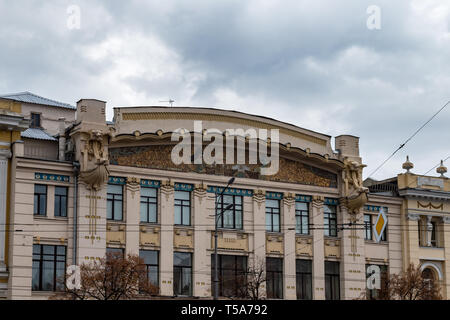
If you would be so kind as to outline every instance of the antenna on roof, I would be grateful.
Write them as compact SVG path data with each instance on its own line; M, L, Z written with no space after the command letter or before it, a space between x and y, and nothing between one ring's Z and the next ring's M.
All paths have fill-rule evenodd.
M161 102L166 102L170 103L171 108L173 106L173 102L176 102L174 100L170 99L166 101L158 101Z

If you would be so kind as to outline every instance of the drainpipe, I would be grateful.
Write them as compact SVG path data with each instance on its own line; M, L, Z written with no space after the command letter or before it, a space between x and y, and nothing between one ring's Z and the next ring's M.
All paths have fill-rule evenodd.
M80 165L79 162L73 162L74 176L74 190L73 211L73 263L71 264L76 265L77 257L77 221L78 205L77 201L78 193L78 177L80 169Z

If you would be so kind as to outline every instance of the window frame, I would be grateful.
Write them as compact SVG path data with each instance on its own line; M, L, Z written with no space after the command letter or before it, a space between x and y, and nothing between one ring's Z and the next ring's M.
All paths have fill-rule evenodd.
M325 261L325 299L328 300L340 300L341 291L340 284L340 263L336 261ZM338 271L333 273L327 272L327 264L333 264L335 268L337 266ZM336 284L337 282L337 286L335 286Z
M175 190L174 197L174 225L185 226L191 226L191 222L192 218L191 216L192 212L192 192L190 191L179 190ZM188 193L189 195L188 199L176 199L177 193ZM183 221L184 215L186 209L186 207L189 212L189 221L187 224ZM176 223L177 219L176 220L176 215L177 213L175 209L177 207L181 208L180 209L180 223ZM181 203L176 203L179 202Z
M63 276L65 281L66 274L67 260L67 246L44 244L33 244L32 263L32 282L31 291L38 291L53 292L60 291L57 286L58 282L58 274L58 262L64 262L64 267L61 272ZM44 262L53 262L52 271L53 271L52 284L52 289L48 290L43 288L43 282ZM35 284L34 273L35 269L34 265L35 261L39 263L38 269L38 289L35 289ZM53 247L53 254L44 254L44 247ZM64 248L64 255L58 254L58 248ZM43 256L52 256L53 260L45 260ZM35 253L35 248L39 246L39 253ZM64 261L57 260L63 256L64 256ZM37 255L39 258L35 259ZM63 288L60 289L63 290Z
M41 126L42 121L41 116L43 114L36 112L30 112L30 128L42 128L42 124ZM38 124L38 125L35 124L36 120L35 120L34 116L37 116Z
M324 204L323 215L324 213L324 236L331 237L336 237L338 236L337 217L337 206L335 205L330 205ZM327 208L334 208L334 212L331 211L327 211ZM334 228L333 225L329 222L331 222L334 221Z
M33 215L36 216L47 216L47 211L48 191L48 185L44 184L34 184L34 200ZM36 191L37 186L38 187L44 187L45 189L45 193L40 192ZM41 207L41 203L42 199L44 202L44 211L42 214L40 211ZM36 204L36 200L37 198L37 202ZM36 211L37 208L37 213Z
M140 249L139 252L139 256L144 262L146 275L147 281L148 281L153 285L159 287L159 282L160 278L159 274L160 270L159 264L160 266L160 255L158 250L152 250ZM157 260L156 264L149 263L145 263L145 261L141 254L144 252L156 252L156 260ZM152 271L148 270L153 267L156 267L156 283L152 283L150 278L149 275Z
M239 289L239 284L244 285L239 282L240 278L238 277L243 277L245 280L247 273L247 269L248 257L239 255L218 255L218 273L219 277L218 290L219 288L218 296L223 297L239 297L240 294ZM215 258L214 254L211 254L211 276L212 292L214 295L215 288L214 286ZM232 284L224 285L225 279L224 273L230 273L226 271L231 271L234 280ZM224 267L224 259L234 260L232 264L229 264L233 266L232 268ZM223 291L228 290L234 291L232 295L225 295ZM237 267L240 263L243 267L242 271ZM238 263L239 259L243 260ZM230 286L232 287L230 290Z
M265 205L266 229L267 232L277 232L279 233L281 229L281 204L279 199L267 199L266 198ZM268 201L268 200L272 201L276 201L278 205L277 207L271 207L267 205ZM278 230L275 230L274 225L274 216L278 216ZM268 224L267 223L267 218L269 214L270 216L270 229Z
M298 203L305 203L307 208L306 210L301 209L297 209L297 205L295 208L296 228L296 234L305 235L309 235L310 233L310 223L309 218L310 207L309 202L301 201L296 201L296 205ZM303 232L303 220L305 217L307 222L306 225L306 232L307 233Z
M174 296L178 296L189 297L193 295L193 254L190 252L184 252L174 251L173 254L174 254L173 273L173 288ZM175 255L177 254L189 254L190 256L190 264L189 266L181 265L175 265ZM183 275L185 274L183 270L189 270L189 293L186 295L182 293L183 291L184 280ZM176 283L175 275L180 275L181 279L177 279L177 281L179 280L180 285L181 293L178 293L175 291L176 289L175 285ZM179 268L179 273L175 271Z
M159 194L158 192L158 188L150 187L142 187L141 185L140 200L140 222L145 223L150 223L157 224L158 222L158 198ZM155 196L150 196L142 195L142 190L145 189L151 189L155 190ZM154 205L156 210L155 215L155 221L150 221L150 209L151 205ZM147 218L144 222L142 219L142 205L145 204L146 212L146 218ZM153 202L149 201L151 200L155 201Z
M54 205L54 216L57 217L67 217L68 215L68 187L64 186L55 186ZM62 211L63 206L61 206L61 198L65 198L64 214L62 214L63 209ZM64 189L65 191L65 195L57 194L57 189ZM56 204L59 199L59 205ZM57 208L59 208L59 212L57 212Z
M297 300L312 300L313 298L313 292L312 288L313 288L312 284L313 280L313 271L312 260L302 259L296 259L296 294ZM299 271L299 262L308 262L309 264L310 272L307 272ZM299 292L299 291L300 286L301 288L301 292ZM307 285L308 281L309 279L309 286ZM305 297L309 294L309 298ZM299 284L301 283L301 286Z
M284 283L283 274L283 262L284 264L283 258L266 257L266 290L267 298L272 299L283 299L284 294L283 281ZM281 262L280 270L272 270L267 266L272 265L268 263L271 260L277 260L277 263ZM277 286L277 278L281 283L281 285ZM269 288L273 288L273 291L270 291ZM280 290L280 292L277 291L278 287Z
M112 221L124 221L124 190L123 185L113 184L109 184L108 183L107 188L109 188L109 186L116 186L121 188L121 193L113 193L109 191L111 190L107 190L107 220ZM120 203L120 211L121 219L116 219L115 214L116 203ZM109 218L108 205L110 202L111 204L111 218ZM116 199L116 196L121 197L121 199ZM111 200L110 196L112 196Z
M218 218L218 228L224 229L228 229L241 230L243 229L243 203L244 199L243 196L237 195L220 195L219 202L218 199L219 195L217 193L215 200L217 205L216 206L216 216L224 210L229 204L233 204L233 207L226 211L231 211L232 215L233 227L224 226L224 219L223 219L225 212L222 213ZM236 213L240 211L240 226L237 227L237 223ZM228 202L224 202L224 197L232 197L232 203ZM235 202L238 196L240 199L240 204ZM236 209L238 208L240 207L240 210Z

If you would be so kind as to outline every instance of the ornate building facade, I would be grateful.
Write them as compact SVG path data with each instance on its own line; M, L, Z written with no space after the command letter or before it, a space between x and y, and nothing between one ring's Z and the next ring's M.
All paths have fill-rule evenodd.
M220 275L219 296L238 296L239 276L259 261L264 263L267 280L263 285L263 294L268 298L293 299L358 299L367 291L367 269L374 265L390 273L402 271L403 253L401 229L388 227L381 242L373 241L371 227L380 209L384 208L392 225L401 225L402 198L369 193L362 183L363 164L359 152L359 138L344 134L335 138L335 152L331 146L331 137L272 119L226 110L183 107L141 107L115 108L113 123L105 121L106 102L84 99L77 102L75 122L53 136L58 157L51 158L27 154L27 145L20 139L11 150L11 178L7 219L10 225L5 246L8 250L4 279L8 284L4 295L10 299L46 299L57 289L56 279L64 275L66 266L97 261L108 251L139 254L148 267L150 280L159 287L161 296L182 296L208 298L212 296L215 214L228 207L218 221L218 267ZM254 139L245 133L252 129L279 129L279 170L271 175L261 174L265 164L247 161L240 165L197 162L193 156L191 163L175 164L171 155L179 140L171 138L180 127L182 137L188 132L190 141L200 141L200 154L210 147L204 130L214 128L225 147L229 129L236 130L232 140L233 158L241 151L248 157L253 148L273 145L273 136ZM194 121L202 121L202 130L196 130ZM234 183L224 190L233 175ZM213 156L222 157L216 149Z

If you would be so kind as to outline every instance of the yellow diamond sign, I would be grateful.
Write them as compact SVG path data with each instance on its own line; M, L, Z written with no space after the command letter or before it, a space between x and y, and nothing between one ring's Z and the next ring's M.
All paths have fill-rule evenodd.
M387 224L387 222L388 220L383 207L380 207L380 210L374 225L373 231L377 242L380 242L381 238Z

